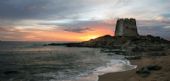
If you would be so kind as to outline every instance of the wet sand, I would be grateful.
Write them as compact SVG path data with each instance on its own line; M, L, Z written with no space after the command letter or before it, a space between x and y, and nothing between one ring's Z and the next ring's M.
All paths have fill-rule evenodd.
M135 69L127 71L122 72L110 73L99 76L99 81L170 81L170 55L166 56L157 56L147 57L143 57L140 59L135 60L131 60L131 62L133 65L137 65L138 67ZM161 66L163 68L160 70L151 72L151 74L147 77L143 77L136 73L136 71L143 67L145 67L149 65L153 65L152 64Z

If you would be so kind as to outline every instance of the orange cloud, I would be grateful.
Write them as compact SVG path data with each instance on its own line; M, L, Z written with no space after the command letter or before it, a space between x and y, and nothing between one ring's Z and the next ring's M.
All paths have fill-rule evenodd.
M23 38L24 40L33 41L84 41L96 38L100 36L108 34L112 35L114 34L113 29L113 27L109 27L104 25L95 25L93 26L89 26L90 30L84 30L84 32L79 33L66 31L62 30L58 30L54 31L53 30L49 31L41 30L31 31L23 30L28 32L30 33Z
M16 27L17 31L13 31L14 34L12 35L10 34L11 37L14 37L9 39L10 40L16 40L33 41L85 41L96 38L100 36L108 34L110 35L114 35L114 24L111 24L111 21L104 21L103 23L90 25L84 28L88 28L89 29L84 29L82 32L78 32L66 31L62 29L57 29L54 27L55 28L44 29L41 27L36 27L36 28L34 27L28 28L20 27ZM22 35L17 37L18 36L14 35L17 34ZM38 28L42 28L40 29L36 29Z

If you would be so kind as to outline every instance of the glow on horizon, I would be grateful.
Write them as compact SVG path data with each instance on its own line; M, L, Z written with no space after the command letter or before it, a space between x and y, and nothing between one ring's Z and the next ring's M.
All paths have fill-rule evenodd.
M25 29L20 27L16 27L18 32L19 31L20 31L28 33L23 37L21 37L23 38L18 40L26 41L85 41L96 38L103 35L114 35L113 27L110 27L103 25L100 24L98 25L91 26L89 30L85 30L82 32L73 32L65 31L57 29L57 30L52 29L46 30L38 29L34 30L36 29L32 29L32 27L29 29ZM18 39L16 39L17 42Z

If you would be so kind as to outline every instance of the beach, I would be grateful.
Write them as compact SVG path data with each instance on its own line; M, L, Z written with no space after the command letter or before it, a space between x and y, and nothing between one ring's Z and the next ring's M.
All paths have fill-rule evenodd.
M169 56L170 51L166 52L169 54L165 56L152 56L142 57L141 59L131 60L131 64L133 65L137 65L137 68L132 70L120 72L112 73L110 73L99 76L99 81L170 81L170 54ZM149 66L150 65L157 65L161 67L161 69L156 71L151 71L150 73L147 77L143 77L141 76L137 73L136 72L143 67Z

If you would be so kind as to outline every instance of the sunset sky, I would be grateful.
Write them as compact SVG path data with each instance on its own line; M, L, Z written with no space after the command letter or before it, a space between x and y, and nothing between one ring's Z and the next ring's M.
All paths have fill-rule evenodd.
M118 18L136 18L137 20L138 30L141 35L151 34L156 36L160 36L170 40L170 0L0 0L0 40L9 41L84 41L93 38L107 34L113 35L114 37L115 23Z

